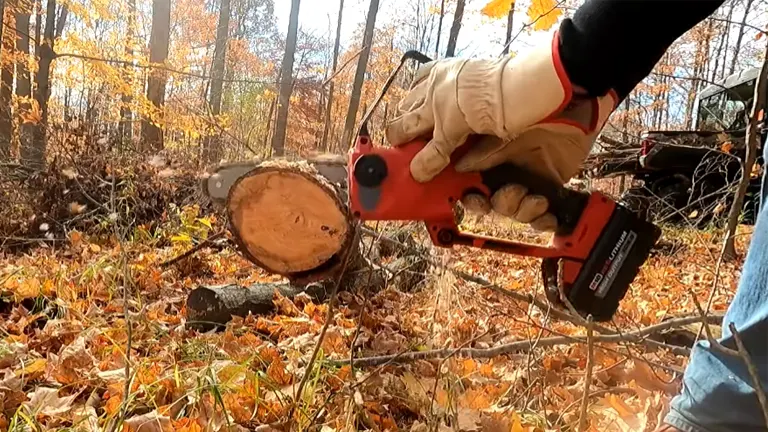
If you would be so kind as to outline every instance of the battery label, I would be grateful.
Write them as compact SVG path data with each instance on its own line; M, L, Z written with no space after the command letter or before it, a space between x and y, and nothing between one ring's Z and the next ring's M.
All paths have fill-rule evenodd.
M596 274L590 284L590 289L595 291L595 295L599 298L604 298L613 283L619 272L630 251L637 240L637 234L631 230L623 232L605 264L602 271Z

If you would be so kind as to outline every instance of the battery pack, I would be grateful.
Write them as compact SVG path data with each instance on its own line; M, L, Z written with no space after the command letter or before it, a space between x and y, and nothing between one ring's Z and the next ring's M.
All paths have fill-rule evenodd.
M661 230L653 224L642 219L624 207L617 205L609 220L587 259L583 264L575 281L570 287L564 287L568 297L573 306L585 315L592 314L594 321L609 321L617 310L620 302L625 296L630 285L646 260L661 234Z

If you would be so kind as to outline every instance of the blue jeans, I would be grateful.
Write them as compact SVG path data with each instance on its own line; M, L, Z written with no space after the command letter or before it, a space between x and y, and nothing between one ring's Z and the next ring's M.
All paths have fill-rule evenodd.
M745 363L741 358L721 353L711 348L709 342L703 341L694 346L689 364L684 375L682 392L672 400L670 412L665 419L666 423L686 432L711 432L732 431L747 432L768 430L753 384ZM768 176L764 176L762 185L760 209L738 288L724 318L721 343L729 348L737 349L728 325L733 322L758 370L763 389L768 388ZM768 160L768 150L764 155L764 160Z

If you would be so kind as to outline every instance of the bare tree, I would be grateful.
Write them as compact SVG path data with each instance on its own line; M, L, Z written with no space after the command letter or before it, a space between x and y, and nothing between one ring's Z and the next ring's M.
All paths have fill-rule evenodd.
M768 86L767 82L768 66L768 55L763 62L755 87L750 118L747 127L746 154L742 162L741 178L728 216L728 222L722 256L726 259L733 259L737 256L735 248L735 233L743 208L745 195L751 180L752 170L757 157L757 151L759 136L758 132L762 108L765 104L765 93ZM768 44L765 52L768 54Z
M132 96L130 92L127 92L121 96L121 117L119 131L119 151L122 151L123 143L130 143L133 137L132 130L133 114L130 107L132 102ZM136 35L136 0L128 0L127 35L125 46L126 57L131 61L134 57L134 47ZM126 64L123 69L123 79L129 84L129 88L133 88L134 72L133 68Z
M358 59L357 67L353 83L353 87L351 92L349 105L346 118L344 131L341 143L343 149L350 145L354 128L356 124L361 95L363 81L364 79L373 40L373 35L379 4L379 0L371 0L366 20L366 25L363 38L363 44L362 51Z
M510 5L510 9L508 14L506 31L505 42L504 48L502 54L505 56L509 54L509 51L512 40L512 33L514 21L515 1L513 0Z
M14 38L12 28L4 24L0 34L1 48L3 61L0 73L0 155L4 160L10 156L13 133L12 104L12 99L14 75L14 63L10 59L13 53L14 43ZM10 15L10 8L6 8L6 2L3 1L0 16L5 21L6 15Z
M150 50L149 61L153 64L164 63L168 57L170 37L170 27L171 5L170 0L153 0L151 33L149 42ZM156 116L161 118L165 102L165 90L168 72L162 68L154 68L150 70L147 86L147 98L157 111ZM142 138L146 150L155 151L162 150L164 146L163 133L160 127L150 119L144 118L142 122Z
M21 158L28 166L39 168L44 167L47 148L48 102L50 95L50 72L52 63L55 57L54 45L55 37L63 32L67 15L67 7L62 7L58 23L56 19L56 0L48 0L47 4L45 26L42 43L39 44L39 64L36 79L36 85L34 93L34 99L40 111L40 121L34 124L32 128L32 141L29 147L22 147Z
M328 94L326 103L324 125L321 143L321 147L327 151L329 147L327 142L331 124L331 113L333 104L335 88L334 80L332 79L329 84ZM337 21L336 36L333 52L332 66L331 70L335 73L338 63L338 57L340 46L341 30L344 4L344 0L339 0L339 9Z
M212 116L218 116L221 112L223 88L223 80L225 72L226 60L226 53L229 35L230 9L230 0L221 0L214 52L213 66L211 75L212 79L211 83L209 104ZM219 138L211 135L205 137L203 147L203 160L208 161L214 160L220 156L221 148L221 143Z
M450 32L449 37L448 45L446 51L446 57L454 57L459 33L461 28L463 17L465 5L465 0L457 0L456 8L452 25Z
M292 0L289 21L288 32L286 38L286 47L282 63L280 75L282 77L280 81L277 109L277 118L275 122L275 130L272 140L272 144L273 154L277 156L284 156L285 148L285 140L286 134L290 101L293 85L293 68L297 41L298 25L298 18L300 6L300 0Z
M440 12L439 17L438 23L437 38L435 48L435 52L434 57L436 60L439 56L440 41L441 39L443 21L444 17L445 5L445 0L441 0Z
M736 65L741 47L741 45L746 27L746 23L750 10L753 0L746 0L746 6L745 4L744 14L739 28L736 42L734 48L733 56L731 62L729 71L729 75L735 72Z
M21 148L28 148L31 144L33 130L32 125L28 119L31 109L31 104L32 88L30 71L28 65L28 57L30 53L30 30L31 6L30 2L22 0L19 5L19 10L16 15L16 50L19 56L16 66L16 95L18 99L18 107L19 139Z

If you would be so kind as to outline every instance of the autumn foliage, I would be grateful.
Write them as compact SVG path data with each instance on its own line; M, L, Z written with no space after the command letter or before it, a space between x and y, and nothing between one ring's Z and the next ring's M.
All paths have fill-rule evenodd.
M229 243L203 243L211 237L227 238L227 220L200 192L199 180L208 164L274 156L281 87L289 92L283 149L289 159L320 152L346 153L349 143L343 139L347 112L356 112L355 126L405 51L415 49L443 58L450 43L461 56L519 54L573 13L579 0L381 1L376 15L369 1L341 3L329 17L300 17L289 76L281 72L288 45L284 23L290 21L276 0L36 0L8 0L2 3L3 28L0 38L0 382L0 431L35 430L112 431L162 431L303 430L514 431L577 430L586 388L588 431L652 431L679 389L691 344L701 337L696 304L707 308L714 331L735 290L741 262L718 263L722 230L664 226L664 237L639 275L608 330L628 335L676 320L689 320L634 338L590 343L583 328L530 301L543 298L539 261L462 247L450 251L433 248L421 228L407 225L408 245L431 263L418 271L422 283L408 293L389 286L380 291L340 292L332 305L300 295L290 300L275 292L273 313L238 317L212 332L187 321L185 297L198 286L285 282L249 264ZM683 130L691 124L695 94L706 84L761 61L765 23L756 18L764 1L727 2L716 14L680 38L612 116L603 136L633 145L649 129ZM383 126L393 117L415 71L409 64L375 112L369 125L376 145L384 145ZM467 219L462 229L539 243L549 238L502 218ZM592 182L591 186L619 196L625 184L617 179ZM737 250L745 251L752 228L739 227ZM377 16L368 47L364 42L367 15ZM363 48L371 50L361 67L359 86L354 83ZM201 244L205 246L181 261L167 263ZM359 109L349 107L355 87L359 88ZM369 257L382 272L393 262ZM368 226L382 234L395 223ZM335 60L336 24L342 31ZM294 1L304 9L314 0ZM480 31L492 27L493 38Z

